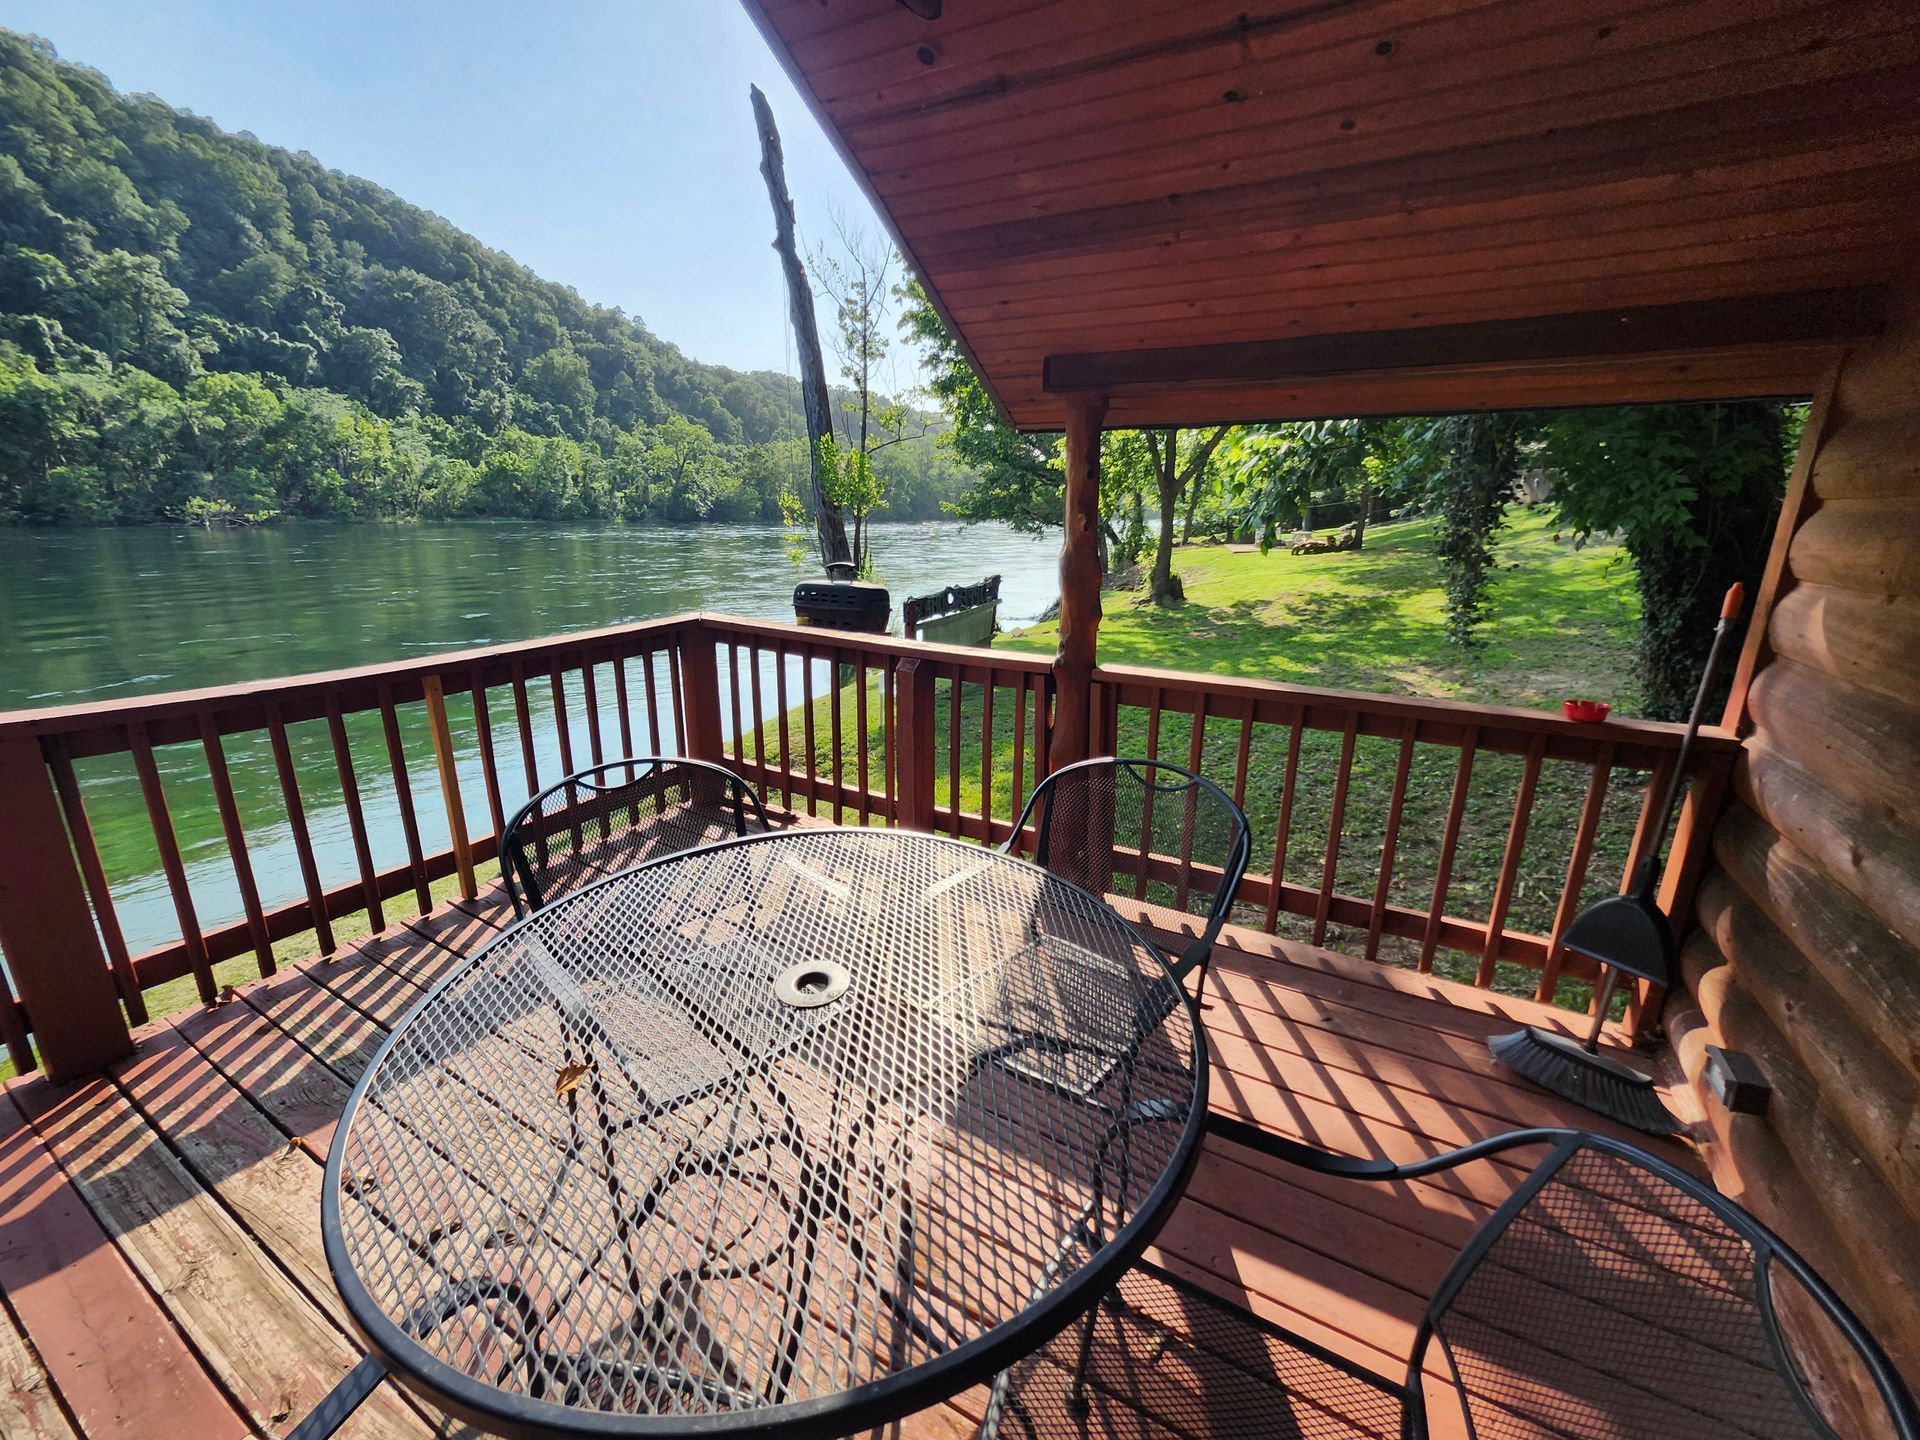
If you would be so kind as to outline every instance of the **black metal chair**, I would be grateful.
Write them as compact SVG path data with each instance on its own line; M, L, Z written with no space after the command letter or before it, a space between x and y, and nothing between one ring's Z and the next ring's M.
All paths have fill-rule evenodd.
M1205 918L1202 932L1169 960L1175 976L1183 980L1193 969L1204 968L1250 858L1250 830L1244 811L1219 786L1182 766L1144 759L1096 758L1064 767L1047 776L1029 798L1003 851L1012 851L1035 811L1039 812L1034 860L1046 869L1098 895L1129 894L1149 904Z
M760 798L746 781L725 767L683 757L629 757L575 772L532 798L507 822L500 845L501 867L517 917L521 916L582 885L654 857L749 833L750 821L762 832L769 828Z
M1162 1268L1141 1261L1096 1311L996 1381L983 1434L1008 1433L1032 1439L1169 1436L1421 1439L1428 1434L1428 1389L1451 1390L1460 1412L1446 1429L1479 1440L1774 1440L1778 1437L1920 1437L1920 1411L1882 1350L1837 1297L1791 1249L1744 1210L1663 1161L1615 1140L1572 1130L1519 1130L1409 1165L1335 1157L1231 1119L1215 1120L1212 1132L1303 1167L1364 1182L1415 1178L1525 1146L1549 1152L1457 1255L1422 1316L1403 1381L1374 1375Z

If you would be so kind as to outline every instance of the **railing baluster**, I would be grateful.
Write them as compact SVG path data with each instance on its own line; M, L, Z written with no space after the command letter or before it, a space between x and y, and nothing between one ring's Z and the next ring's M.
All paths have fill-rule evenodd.
M1648 779L1622 877L1620 893L1625 894L1632 890L1637 869L1651 846L1658 844L1660 837L1654 833L1654 826L1659 817L1658 810L1671 783L1676 757L1671 751L1661 755Z
M622 757L630 757L635 753L630 700L624 657L616 653L612 661L617 715ZM630 780L633 776L633 767L627 767L626 778Z
M376 934L383 932L385 927L380 890L373 864L363 808L357 785L349 742L337 697L330 694L325 701L331 743L355 852L370 929Z
M1050 771L1050 741L1051 709L1055 683L1050 671L1042 674L1037 681L1033 721L1033 752L1034 784L1036 788Z
M1027 698L1030 676L1024 671L1015 671L1014 696L1014 716L1012 728L1012 766L1009 816L1010 824L1017 826L1022 812L1025 780L1025 737ZM1021 848L1017 830L1009 841L1017 854Z
M897 695L894 666L889 662L882 667L883 751L885 818L889 826L899 824L899 796L896 754L898 731Z
M144 1024L149 1019L143 996L136 979L105 871L84 805L65 739L50 736L42 747L48 763L103 944L121 998L133 1024ZM11 1014L11 995L0 981L0 1027Z
M830 750L832 769L832 809L834 824L841 824L843 817L843 788L845 773L841 714L842 708L842 689L840 675L840 652L836 646L828 650L830 709Z
M658 755L662 752L662 741L656 673L656 648L649 646L643 652L644 691L647 703L648 727L651 754ZM672 661L669 651L669 666Z
M1148 856L1151 849L1154 790L1152 784L1142 786L1141 828L1135 866L1135 899L1145 899L1148 869ZM1150 692L1146 758L1157 761L1164 688L1156 684ZM1117 727L1111 738L1117 741Z
M745 740L740 699L739 655L737 642L730 636L727 641L727 678L732 726L732 752L736 761L745 762Z
M1545 734L1535 734L1529 745L1515 802L1494 897L1488 920L1486 937L1475 982L1482 989L1492 985L1508 912L1516 885L1545 748Z
M815 815L818 783L813 684L814 648L808 644L800 646L802 689L802 724L805 753L804 769L809 817Z
M982 707L980 756L981 762L981 842L990 844L992 839L992 807L993 784L992 768L995 694L995 677L993 669L989 665L982 687L983 702Z
M1479 729L1476 724L1470 723L1465 726L1450 800L1430 906L1425 924L1417 967L1423 973L1432 971L1462 821L1469 796Z
M1557 989L1566 951L1561 939L1578 910L1595 840L1603 814L1615 749L1611 742L1603 743L1593 765L1549 939L1550 947L1540 973L1535 995L1537 1002L1551 1003Z
M492 834L497 842L505 830L504 809L485 686L480 669L476 667L471 689L477 741L489 814L492 824Z
M204 1003L212 1004L218 997L204 938L199 925L147 727L136 721L127 726L129 744L155 840L199 996Z
M771 789L766 783L765 721L763 708L761 670L762 657L760 648L757 643L750 643L748 647L750 674L750 695L753 729L753 743L755 762L760 769L762 789Z
M446 709L443 680L437 674L423 677L423 694L446 820L461 896L469 901L477 898L478 891L457 768L457 759Z
M668 675L674 732L675 752L683 756L688 753L688 734L682 678L682 648L677 637L668 648Z
M1182 846L1175 908L1186 911L1190 895L1192 851L1198 795L1191 789L1186 792L1181 837ZM1194 696L1194 707L1188 754L1187 769L1201 774L1204 758L1204 745L1208 706L1208 697L1205 691L1197 691Z
M527 798L531 799L540 789L538 776L537 753L534 743L529 699L523 665L517 658L512 665L511 680L517 728L520 742Z
M593 765L598 766L604 762L603 742L601 737L595 665L590 655L583 655L581 668L585 709L589 738L589 751Z
M780 760L782 806L791 812L794 808L787 677L789 651L785 641L777 643L777 662L775 674L776 701Z
M557 660L550 666L549 679L562 777L575 773L575 766L570 731L570 723L562 673L560 665Z
M272 975L277 967L260 902L245 835L234 794L230 774L212 712L201 711L198 724L220 821L242 901L243 910L261 976Z
M309 907L311 924L322 955L332 955L337 948L304 809L288 736L280 706L270 702L266 708L270 743L283 801Z
M1298 707L1294 707L1280 792L1271 869L1271 885L1264 925L1266 933L1276 933L1281 899L1285 884L1285 870L1289 847L1291 818L1295 793L1304 719L1304 712Z
M1358 711L1349 710L1343 731L1340 757L1330 811L1327 840L1323 861L1321 885L1317 896L1311 940L1313 945L1320 945L1324 940L1339 858L1357 734Z
M1405 722L1390 794L1388 814L1382 845L1379 874L1374 893L1364 954L1368 960L1375 960L1381 938L1392 879L1398 837L1410 774L1418 722L1410 718Z
M857 774L859 789L858 813L860 826L867 827L871 819L868 693L869 675L866 653L861 651L856 659L855 722L857 737Z
M426 873L408 770L397 714L390 687L382 684L378 690L378 699L391 775L399 808L403 834L420 914L425 914L432 909L428 877Z
M1254 724L1252 707L1250 703L1247 712L1242 718L1237 745L1232 794L1235 804L1244 808L1246 786L1250 764L1250 754Z
M951 834L958 838L962 832L960 813L961 700L962 676L957 666L949 680L948 707L949 732L948 741L948 785Z

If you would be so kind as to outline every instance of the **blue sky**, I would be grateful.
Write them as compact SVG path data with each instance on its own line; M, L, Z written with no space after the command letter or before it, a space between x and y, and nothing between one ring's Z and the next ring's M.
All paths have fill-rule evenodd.
M65 59L99 68L122 91L140 91L381 184L595 302L621 306L697 358L742 368L787 368L783 294L747 92L757 82L774 104L802 229L827 234L829 206L873 223L867 203L738 4L727 0L108 0L2 0L0 24L49 38Z

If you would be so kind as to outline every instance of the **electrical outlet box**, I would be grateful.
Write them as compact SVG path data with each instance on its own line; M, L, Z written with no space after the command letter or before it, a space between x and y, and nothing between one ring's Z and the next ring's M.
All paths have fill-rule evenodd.
M1730 1112L1740 1114L1759 1114L1766 1111L1773 1088L1758 1063L1749 1053L1727 1050L1711 1044L1706 1047L1707 1060L1705 1078L1710 1092Z

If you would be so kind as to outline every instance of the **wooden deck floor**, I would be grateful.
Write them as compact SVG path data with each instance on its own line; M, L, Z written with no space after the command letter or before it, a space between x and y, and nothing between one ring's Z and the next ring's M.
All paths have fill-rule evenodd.
M30 1077L7 1084L0 1109L0 1432L6 1438L284 1435L358 1357L322 1256L318 1221L323 1159L348 1091L388 1028L421 992L511 915L499 892L437 911L345 952L240 988L227 1001L143 1027L137 1054L110 1075L58 1090ZM1488 1033L1549 1014L1535 1006L1260 938L1253 949L1218 951L1204 1009L1215 1062L1214 1105L1335 1150L1406 1158L1524 1124L1591 1120L1496 1071L1483 1048ZM1521 1172L1490 1162L1429 1182L1380 1187L1306 1176L1224 1143L1204 1152L1188 1194L1154 1247L1162 1263L1369 1366L1397 1375L1421 1304L1460 1242ZM419 1406L388 1382L341 1433L363 1439L470 1433ZM904 1424L913 1437L971 1434L985 1398L976 1390Z

